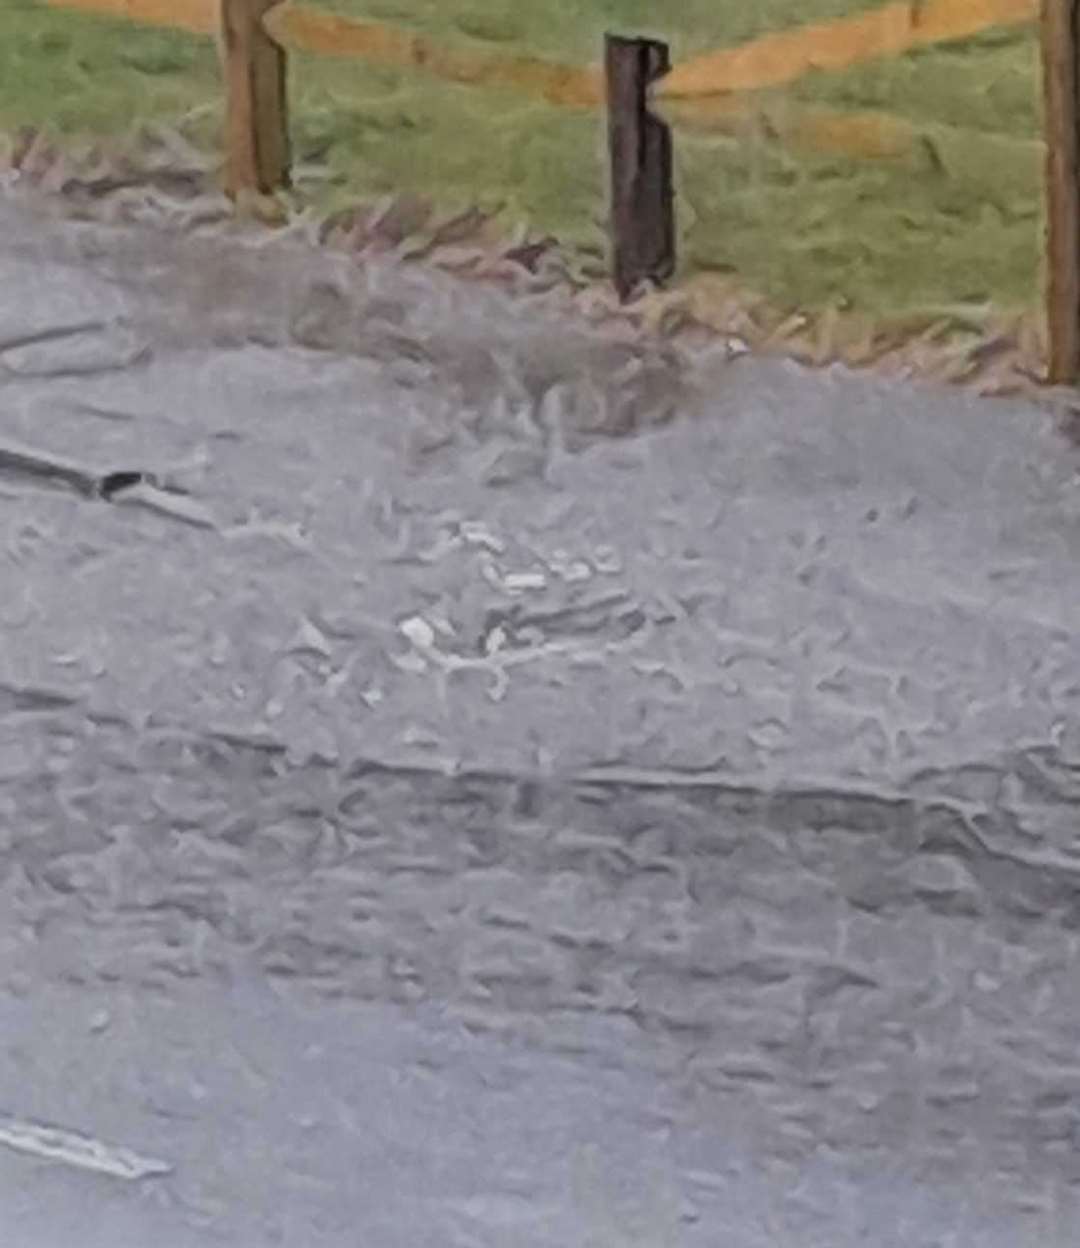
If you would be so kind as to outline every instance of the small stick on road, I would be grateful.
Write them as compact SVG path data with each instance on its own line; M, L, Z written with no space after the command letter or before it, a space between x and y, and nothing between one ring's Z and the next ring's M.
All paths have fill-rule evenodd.
M1045 281L1049 344L1048 379L1053 384L1075 384L1080 378L1080 0L1042 0L1041 29L1046 150L1046 196L1047 236Z
M289 185L289 152L287 119L285 50L264 31L261 18L281 0L221 0L223 50L226 85L226 191L233 199L243 192L268 194Z
M624 302L647 280L660 285L674 274L675 246L672 141L670 128L648 110L648 87L671 69L668 45L651 39L622 37L609 34L605 36L605 63L607 94L613 272L614 284L620 300Z

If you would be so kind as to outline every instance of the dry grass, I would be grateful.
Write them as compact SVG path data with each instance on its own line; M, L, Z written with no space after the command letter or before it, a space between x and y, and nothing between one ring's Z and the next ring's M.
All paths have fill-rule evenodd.
M346 251L361 259L375 253L392 253L405 263L430 263L466 280L501 283L517 290L565 289L585 318L617 321L667 338L726 339L733 350L786 356L813 367L841 366L971 388L979 394L1044 396L1045 331L1035 313L1005 315L984 305L946 307L892 318L869 318L831 304L812 314L778 306L734 277L700 273L668 291L647 291L625 306L553 237L521 229L508 234L493 212L476 207L441 215L433 202L414 194L392 195L321 215L304 206L304 173L301 169L295 196L247 202L239 214L270 228L292 228L324 246ZM60 145L32 127L0 138L0 168L7 179L50 196L61 213L85 219L156 224L175 229L228 228L237 214L220 191L215 163L177 131L161 124L141 126L130 138ZM307 174L317 181L319 169L311 166Z

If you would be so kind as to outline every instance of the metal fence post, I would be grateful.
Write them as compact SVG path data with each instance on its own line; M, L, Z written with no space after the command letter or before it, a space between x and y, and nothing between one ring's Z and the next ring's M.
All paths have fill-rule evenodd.
M614 285L621 301L627 300L644 280L662 283L674 274L675 246L672 140L670 128L648 110L648 86L670 70L669 46L651 39L621 37L609 34L604 37L610 171L610 198Z

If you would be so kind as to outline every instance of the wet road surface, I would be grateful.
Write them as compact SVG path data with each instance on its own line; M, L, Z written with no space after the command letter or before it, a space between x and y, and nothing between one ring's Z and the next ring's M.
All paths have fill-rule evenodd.
M1074 1242L1080 1178L1080 993L1078 986L1080 723L1078 456L1045 412L660 343L568 321L555 295L528 301L389 266L362 271L302 248L51 224L16 200L2 206L0 365L0 1228L21 1245L411 1245L1050 1246Z

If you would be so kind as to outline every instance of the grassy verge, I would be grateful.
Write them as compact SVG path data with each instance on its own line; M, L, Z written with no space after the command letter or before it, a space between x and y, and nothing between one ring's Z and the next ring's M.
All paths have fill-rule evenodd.
M681 132L677 135L682 275L743 281L782 308L840 307L868 317L894 317L958 305L1016 311L1035 306L1038 291L1040 198L1037 155L1036 50L1033 31L1011 30L838 74L813 76L770 98L772 108L810 103L889 111L927 125L927 143L902 159L873 162L792 153L763 138ZM473 202L500 204L507 229L522 221L556 236L602 271L604 197L601 118L558 109L506 92L470 89L354 62L295 55L291 59L292 116L297 157L325 166L314 205L325 212L379 193L412 191L451 209ZM217 149L220 124L220 81L213 41L43 7L34 0L7 0L0 22L0 128L45 124L62 136L118 133L137 119L177 123L201 144ZM785 26L834 17L859 7L850 0L680 0L657 28L653 0L554 0L540 7L511 0L330 0L339 11L413 26L428 33L576 62L594 59L604 28L660 33L679 57ZM933 125L943 121L1019 140L990 148L992 161L964 142L935 142Z

